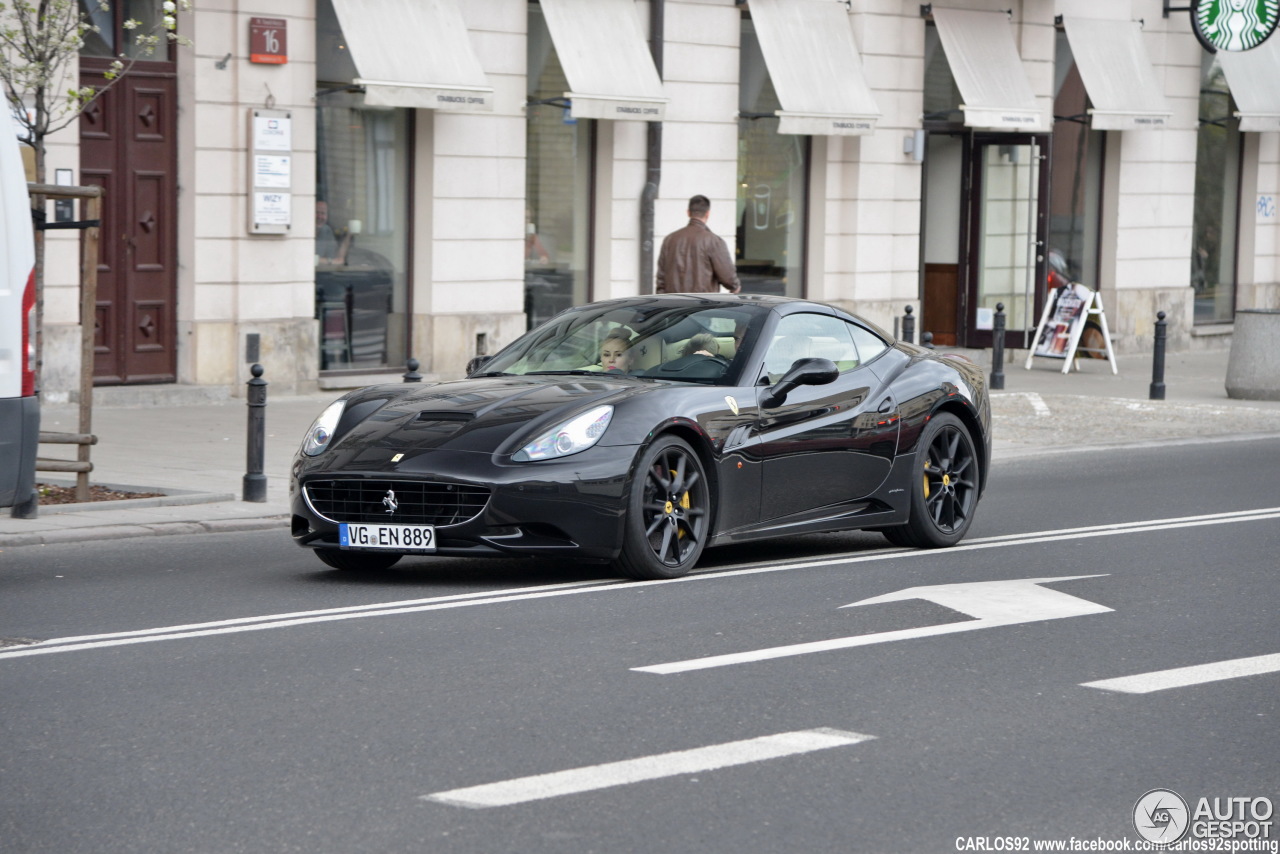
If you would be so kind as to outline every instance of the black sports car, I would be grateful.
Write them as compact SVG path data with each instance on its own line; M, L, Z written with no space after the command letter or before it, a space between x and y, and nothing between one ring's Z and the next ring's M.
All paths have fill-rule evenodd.
M968 530L985 484L990 455L990 407L983 373L972 363L894 340L875 326L829 305L774 297L686 294L618 299L565 310L490 358L475 359L468 378L445 383L378 385L351 392L327 408L310 429L292 465L292 536L330 566L353 570L386 568L405 555L551 555L614 562L617 571L634 578L674 578L692 569L705 547L798 533L877 528L898 546L939 547L957 544Z

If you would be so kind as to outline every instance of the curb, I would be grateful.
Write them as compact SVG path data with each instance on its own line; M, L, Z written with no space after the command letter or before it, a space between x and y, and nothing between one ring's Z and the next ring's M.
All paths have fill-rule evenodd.
M118 510L141 509L165 506L184 506L237 500L237 496L229 493L177 493L148 498L128 499L77 503L38 505L39 516L102 510ZM162 488L129 486L126 491L143 492L162 492ZM102 484L108 488L118 488L106 484Z
M140 537L190 534L246 532L277 529L285 531L289 516L285 514L242 519L224 519L199 522L184 521L137 525L124 524L88 527L13 535L0 535L0 548L83 542L92 542ZM118 504L122 502L105 502Z

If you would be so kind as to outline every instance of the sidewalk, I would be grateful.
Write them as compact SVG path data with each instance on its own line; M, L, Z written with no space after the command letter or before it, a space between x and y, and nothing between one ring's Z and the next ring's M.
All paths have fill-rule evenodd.
M185 398L176 386L166 402L162 393L148 405L97 405L93 413L93 430L100 442L92 448L93 483L130 491L166 493L164 497L40 507L37 520L13 519L7 509L0 510L0 548L164 534L279 529L283 537L288 521L288 467L307 427L340 392L268 399L266 411L266 503L240 502L245 469L247 408L244 399ZM993 393L993 453L996 461L1055 453L1063 450L1223 435L1280 435L1280 402L1230 400L1224 388L1229 351L1225 350L1168 354L1165 366L1166 401L1150 401L1151 357L1132 355L1118 357L1119 375L1112 375L1107 361L1081 359L1079 371L1063 375L1061 361L1037 358L1031 370L1023 369L1026 351L1014 351L1005 369L1005 390ZM73 406L47 406L42 413L42 430L74 432L78 414ZM41 482L72 483L74 476L39 472ZM989 351L967 353L990 375ZM72 457L72 449L44 446L42 455Z

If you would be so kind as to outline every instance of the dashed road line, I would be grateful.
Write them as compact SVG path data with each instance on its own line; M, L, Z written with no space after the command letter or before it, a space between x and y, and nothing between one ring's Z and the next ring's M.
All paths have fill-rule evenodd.
M488 808L506 806L686 774L697 773L857 744L875 738L868 735L834 729L822 728L776 734L762 737L519 778L421 796L421 799L470 808Z
M1117 692L1142 694L1256 675L1280 672L1280 653L1257 656L1151 672L1129 676L1081 683L1085 687Z

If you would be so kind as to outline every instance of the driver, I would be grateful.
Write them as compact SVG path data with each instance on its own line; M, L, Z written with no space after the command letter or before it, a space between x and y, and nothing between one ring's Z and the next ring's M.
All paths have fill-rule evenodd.
M691 337L682 349L679 357L660 366L657 372L657 376L681 376L691 378L718 378L727 367L728 361L719 355L719 345L715 337L709 333L700 333Z

